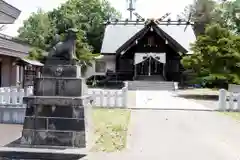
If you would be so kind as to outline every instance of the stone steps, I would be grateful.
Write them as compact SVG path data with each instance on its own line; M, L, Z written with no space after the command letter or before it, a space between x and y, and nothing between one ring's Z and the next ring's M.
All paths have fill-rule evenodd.
M128 81L128 89L131 90L165 90L172 91L177 89L177 83L173 82L163 81Z
M136 80L152 81L159 81L157 82L161 81L165 81L164 80L163 76L159 75L154 75L150 76L137 76L137 79Z

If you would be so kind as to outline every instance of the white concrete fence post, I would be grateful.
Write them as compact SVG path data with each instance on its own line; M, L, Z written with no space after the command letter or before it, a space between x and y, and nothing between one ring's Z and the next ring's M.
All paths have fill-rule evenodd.
M128 88L126 87L125 86L122 90L122 99L123 103L122 104L124 108L128 108L127 107L128 98L127 100L128 97Z
M237 111L240 112L240 93L237 97Z
M105 98L104 94L105 94L103 90L102 90L98 93L100 93L100 107L104 107L104 96Z
M23 98L25 94L24 91L24 89L20 89L19 92L19 99L18 103L21 104L23 104Z
M111 105L111 96L112 98L111 93L112 92L108 91L106 92L107 96L106 94L107 99L106 97L107 105L109 108Z
M18 104L19 93L17 88L12 88L11 93L11 103L14 104Z
M2 88L0 88L0 104L4 104L4 100L5 96L4 98L5 90Z
M124 88L128 89L128 82L124 82Z
M114 105L117 106L118 106L118 92L117 90L114 94Z
M233 92L230 92L229 97L229 104L228 108L225 109L228 111L233 111L234 109L234 96Z
M5 103L7 104L11 104L11 89L10 88L6 88L5 91Z
M218 109L220 111L225 111L226 110L227 102L227 91L224 89L220 89L219 94L219 101L217 102L219 102L218 106L219 104Z

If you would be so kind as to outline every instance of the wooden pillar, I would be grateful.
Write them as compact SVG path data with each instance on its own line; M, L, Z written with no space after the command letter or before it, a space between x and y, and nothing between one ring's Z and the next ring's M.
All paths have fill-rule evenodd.
M135 80L137 75L137 64L135 63L135 53L133 57L134 57L133 59L134 71L134 75L133 80Z
M23 64L20 68L20 77L21 79L20 80L22 89L24 86L23 87L24 79L24 67Z
M116 55L115 60L116 64L115 62L115 71L116 73L119 69L119 65L120 57L119 55Z
M134 63L134 76L133 80L135 80L137 76L137 64Z
M168 75L167 77L168 69L168 65L169 67L168 62L167 60L166 63L164 65L164 75L166 80L168 80Z
M149 57L149 62L148 66L149 64L148 69L149 69L148 72L148 76L151 76L151 57Z
M163 72L162 70L163 74L162 72L164 79L166 79L165 74L165 63L162 63L163 67Z
M18 65L16 65L16 86L20 88L21 86L21 81L20 78L21 80L20 75L20 68L22 68Z
M25 88L25 82L26 84L25 80L26 81L25 77L26 71L25 72L26 68L26 65L23 65L23 83L22 81L23 85L23 88Z
M37 67L36 65L35 69L36 73L36 77L41 77L40 67Z

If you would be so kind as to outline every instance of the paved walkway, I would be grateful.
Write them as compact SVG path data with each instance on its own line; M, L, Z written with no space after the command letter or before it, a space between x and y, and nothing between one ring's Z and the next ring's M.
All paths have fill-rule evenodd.
M215 109L209 107L205 107L204 105L197 103L193 100L188 100L177 96L174 92L164 91L136 91L136 106L135 106L132 108L139 109L151 109L170 110L202 110L211 111Z
M19 138L20 136L21 138L22 125L4 124L0 124L0 146L3 146Z
M127 159L138 159L142 160L147 159L161 159L174 160L178 159L183 160L236 160L240 159L240 123L220 113L215 112L211 112L211 110L203 105L181 98L174 97L173 93L167 92L139 92L142 98L138 98L137 102L138 104L138 108L145 108L149 107L154 109L152 110L145 110L141 109L132 111L129 132L127 151L126 155ZM173 109L171 110L164 110L166 109Z
M128 149L132 156L143 157L140 159L162 159L173 160L177 159L192 160L236 160L240 159L240 124L220 113L192 111L165 111L140 110L132 112L130 128L130 135L128 138Z

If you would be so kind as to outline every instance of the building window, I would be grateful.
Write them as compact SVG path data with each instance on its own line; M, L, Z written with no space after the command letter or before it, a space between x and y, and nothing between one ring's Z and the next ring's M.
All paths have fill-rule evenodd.
M102 72L106 72L106 63L103 61L96 61L95 70L95 72L99 72L97 73Z

